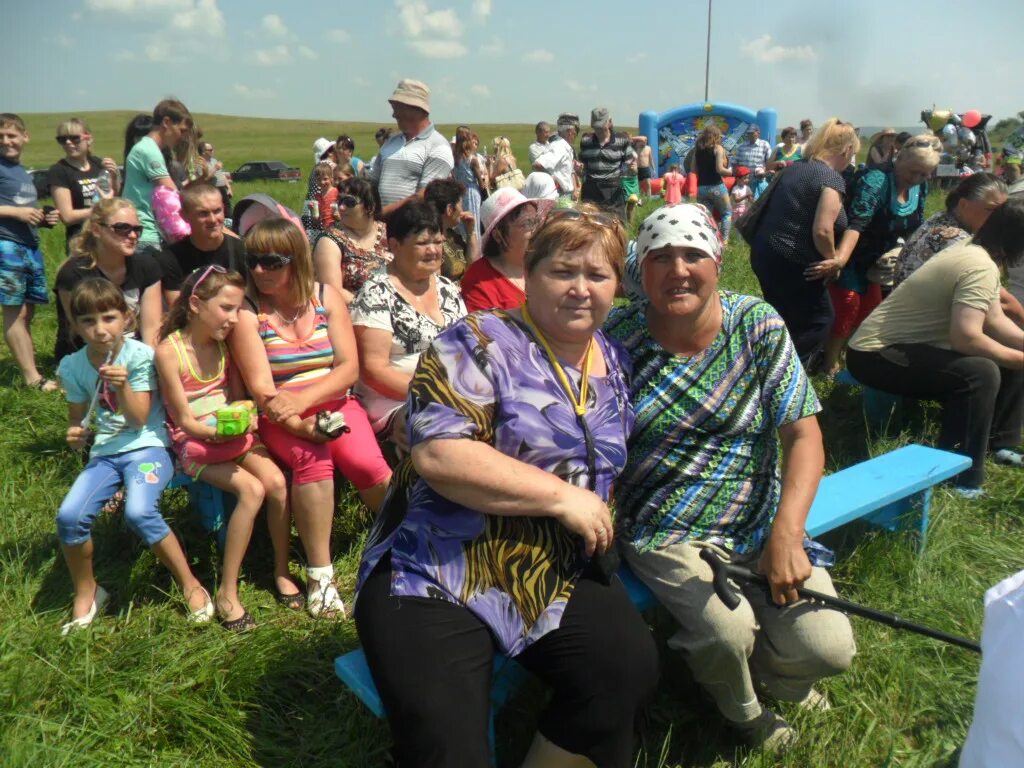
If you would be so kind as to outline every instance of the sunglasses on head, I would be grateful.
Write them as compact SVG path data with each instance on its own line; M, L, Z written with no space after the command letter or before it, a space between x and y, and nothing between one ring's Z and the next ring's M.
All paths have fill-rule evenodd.
M272 254L249 254L246 258L246 264L250 270L255 270L258 266L264 271L274 271L279 270L287 266L293 260L291 256L270 253Z
M69 141L74 144L78 144L82 141L83 135L59 135L55 137L58 144L63 144Z
M205 269L193 285L190 294L195 294L199 287L208 276L213 272L221 274L225 274L227 271L224 267L217 264L209 264ZM202 266L190 273L194 275L204 269Z
M118 222L113 224L100 224L105 228L112 230L117 235L123 238L127 237L131 234L135 234L139 238L145 229L140 225L132 225L125 222Z
M341 195L337 200L338 207L343 207L351 209L359 205L361 201L356 197L352 195Z

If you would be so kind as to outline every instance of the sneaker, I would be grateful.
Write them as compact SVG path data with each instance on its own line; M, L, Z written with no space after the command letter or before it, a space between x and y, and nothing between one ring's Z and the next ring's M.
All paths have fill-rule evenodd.
M815 688L811 688L806 697L797 704L804 710L822 712L827 711L831 709L831 705L826 695Z
M980 487L970 487L957 485L953 487L952 491L962 498L968 500L975 500L984 496L985 494L984 490Z
M1009 466L1020 468L1024 468L1024 454L1014 450L1004 448L994 452L991 457L994 463Z
M797 736L796 732L785 719L768 709L762 709L761 714L749 721L743 722L731 722L732 726L749 746L762 749L770 753L779 753L787 749L795 743Z

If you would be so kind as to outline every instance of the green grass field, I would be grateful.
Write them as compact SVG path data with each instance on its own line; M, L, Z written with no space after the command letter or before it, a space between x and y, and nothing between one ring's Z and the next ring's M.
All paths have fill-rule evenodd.
M5 347L0 352L0 670L0 766L379 766L390 742L388 732L333 675L332 659L357 645L354 623L315 621L277 606L270 592L270 547L260 524L243 571L242 597L260 626L242 637L216 627L190 628L170 577L118 518L101 518L95 527L97 576L113 592L112 606L89 630L61 639L58 628L70 615L71 587L54 532L54 512L83 463L63 443L67 412L61 398L15 387L16 373ZM742 751L689 679L685 666L664 647L661 692L649 715L636 761L638 766L856 766L954 766L971 717L979 661L976 655L854 618L859 653L850 672L823 685L833 704L831 712L810 714L782 707L802 735L799 744L782 759ZM839 555L833 576L842 595L960 635L980 636L983 591L1024 564L1024 472L991 466L986 499L966 503L942 489L936 490L928 548L919 556L911 535L880 533L857 524L825 540ZM346 129L365 147L377 125L347 125L202 116L201 121L229 168L247 159L275 158L309 168L311 140ZM829 472L935 431L929 408L910 415L908 433L869 438L860 414L860 391L815 380L825 407L822 417ZM349 600L368 519L346 486L336 515L333 549L343 595ZM166 493L164 513L183 542L198 576L209 587L218 577L217 549L199 527L182 491ZM498 719L499 766L516 766L526 751L544 693L532 688L513 700ZM50 165L60 153L50 137L59 115L28 116L35 137L25 164ZM757 294L746 248L736 237L725 258L724 286ZM117 136L130 112L89 116L100 153L119 155ZM42 308L33 331L43 369L51 373L55 320L52 305ZM50 281L64 255L61 228L43 233ZM485 126L481 135L508 134L522 154L532 134L529 126ZM267 184L265 190L297 209L304 193L304 184ZM662 616L650 617L662 641L670 631ZM258 187L239 184L237 198ZM296 538L293 563L302 558Z

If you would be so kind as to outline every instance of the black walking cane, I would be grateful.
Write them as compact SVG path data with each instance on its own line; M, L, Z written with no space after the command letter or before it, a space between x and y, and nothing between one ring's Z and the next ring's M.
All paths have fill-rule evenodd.
M908 621L897 615L880 611L845 600L799 586L796 590L801 598L808 599L849 614L859 616L894 628L907 630L979 653L981 649L979 644L966 638L950 634ZM754 572L747 568L729 563L710 548L705 547L700 550L700 557L709 564L713 572L713 584L716 594L726 607L733 611L740 603L740 598L729 584L728 579L751 582L762 586L767 590L771 590L766 576Z

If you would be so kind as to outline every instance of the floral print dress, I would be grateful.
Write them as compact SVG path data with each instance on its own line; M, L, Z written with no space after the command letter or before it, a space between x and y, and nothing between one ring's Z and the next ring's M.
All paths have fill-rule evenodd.
M319 236L327 238L336 244L341 252L342 286L354 295L358 294L363 285L371 276L381 273L393 257L387 246L386 228L384 222L376 222L377 234L373 247L369 249L360 248L346 231L336 226L325 231Z

